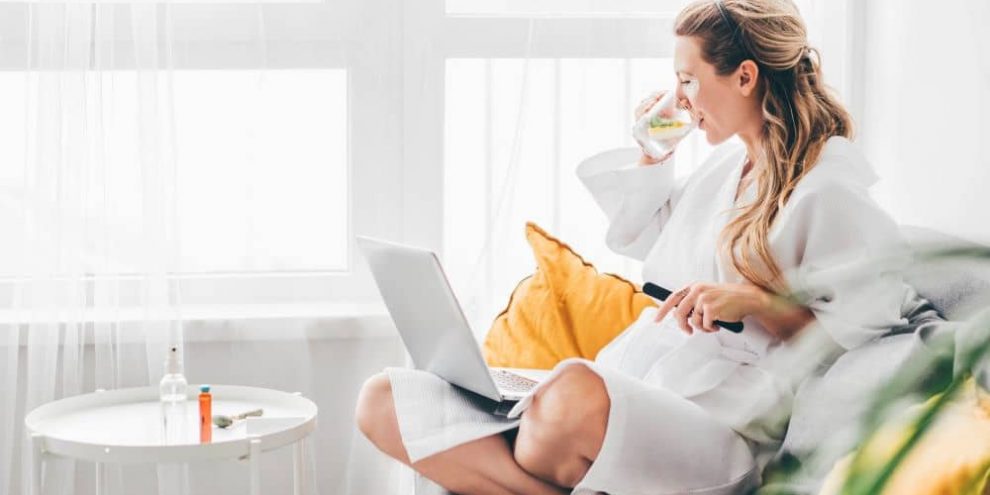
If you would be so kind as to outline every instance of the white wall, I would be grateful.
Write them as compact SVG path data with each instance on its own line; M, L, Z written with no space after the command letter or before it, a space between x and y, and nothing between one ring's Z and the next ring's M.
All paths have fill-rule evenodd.
M990 21L990 3L985 0L949 0L937 1L870 0L867 4L865 35L864 115L858 123L860 141L881 179L875 190L876 197L901 223L935 228L953 235L990 244L990 153L986 150L990 140L990 35L986 28Z

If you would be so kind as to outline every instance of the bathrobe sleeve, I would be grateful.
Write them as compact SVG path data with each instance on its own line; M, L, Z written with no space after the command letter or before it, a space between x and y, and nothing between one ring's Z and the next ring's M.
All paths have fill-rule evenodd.
M644 166L637 164L642 152L637 148L621 148L600 153L580 162L576 173L608 218L609 226L606 237L606 244L614 252L643 261L659 235L684 186L685 180L677 181L674 174L674 158L659 164Z
M813 312L819 324L843 348L852 349L878 337L906 321L902 316L901 309L908 286L903 280L902 271L907 261L907 251L896 223L873 201L864 185L846 181L830 180L814 184L810 191L795 192L779 219L779 246L784 248L780 255L784 264L797 267L784 273L791 287L800 294L804 291L804 302Z

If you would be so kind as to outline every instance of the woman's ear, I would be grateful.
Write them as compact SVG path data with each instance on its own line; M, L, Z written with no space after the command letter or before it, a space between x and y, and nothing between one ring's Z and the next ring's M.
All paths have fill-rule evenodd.
M745 97L749 97L757 88L759 72L759 67L754 61L746 59L742 62L737 70L737 77L739 92Z

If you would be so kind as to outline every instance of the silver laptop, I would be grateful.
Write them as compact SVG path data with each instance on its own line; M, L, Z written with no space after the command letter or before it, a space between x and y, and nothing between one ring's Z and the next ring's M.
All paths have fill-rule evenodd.
M510 405L522 398L549 373L545 370L502 368L489 368L484 360L477 342L448 282L437 256L428 250L361 236L357 236L357 243L367 260L384 301L416 368L434 373L448 382L504 405ZM508 412L500 407L495 412Z

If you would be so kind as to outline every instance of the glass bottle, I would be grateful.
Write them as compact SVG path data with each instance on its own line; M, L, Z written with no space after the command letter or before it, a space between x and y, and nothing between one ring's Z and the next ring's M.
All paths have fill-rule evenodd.
M169 445L182 443L185 436L186 413L187 389L188 383L182 372L182 364L176 347L171 347L166 357L164 374L160 382L160 399L163 423L163 439L165 444Z

